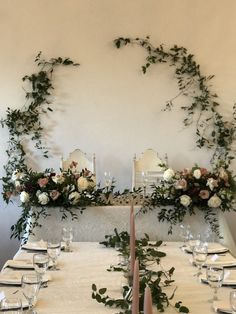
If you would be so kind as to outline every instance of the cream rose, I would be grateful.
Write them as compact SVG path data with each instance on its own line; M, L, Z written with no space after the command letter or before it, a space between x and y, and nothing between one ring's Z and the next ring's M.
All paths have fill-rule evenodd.
M38 197L38 202L42 205L46 205L49 201L50 200L48 194L45 192L43 192L39 194Z
M20 193L20 201L23 203L25 203L29 202L30 198L29 194L27 192L23 191Z
M206 186L210 186L209 187L211 191L216 187L218 186L218 184L217 180L213 179L214 178L209 178L207 181Z
M166 181L169 181L174 177L175 173L173 169L169 168L166 170L165 171L163 175L163 179Z
M52 181L57 184L62 184L65 180L65 179L63 175L64 174L58 174L54 176L52 176Z
M78 189L83 191L84 190L88 189L89 185L89 183L87 179L85 177L81 176L77 181Z
M72 205L76 205L77 204L79 199L80 199L80 194L76 191L71 193L70 193L68 198L70 202Z
M208 206L212 208L216 208L220 206L222 201L221 200L216 194L212 196L208 201Z
M96 185L96 178L93 174L88 182L89 183L89 187L91 188L94 188Z
M180 202L184 207L188 207L192 201L190 197L187 195L184 195L180 196Z
M196 169L193 171L193 175L196 179L200 179L202 174L200 169Z

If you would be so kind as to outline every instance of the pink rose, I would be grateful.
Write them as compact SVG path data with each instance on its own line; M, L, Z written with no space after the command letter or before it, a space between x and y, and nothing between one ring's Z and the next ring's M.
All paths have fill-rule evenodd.
M208 199L210 195L209 191L207 190L201 190L199 193L200 198L204 199Z
M187 181L185 179L181 179L176 182L176 187L175 185L176 189L181 189L185 190L187 187Z
M78 163L79 162L72 161L70 165L69 166L70 169L75 168L77 167Z
M206 175L208 172L209 171L205 168L200 168L201 174L202 175Z
M52 190L52 192L51 190L49 194L51 198L54 202L60 195L60 192L59 192L56 190Z
M47 185L48 181L48 178L40 178L39 180L38 178L38 183L41 188Z

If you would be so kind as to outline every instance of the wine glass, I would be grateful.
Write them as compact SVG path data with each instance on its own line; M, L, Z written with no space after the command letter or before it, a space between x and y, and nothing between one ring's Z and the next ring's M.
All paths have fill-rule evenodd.
M230 294L230 305L232 310L232 314L236 314L236 291L234 290L235 291L231 291Z
M190 225L180 224L180 236L183 240L183 243L181 247L179 248L184 249L186 246L186 244L189 238L190 232L191 234L190 229Z
M33 255L33 265L36 272L39 275L40 279L42 288L43 287L47 287L47 283L46 281L43 285L43 276L46 272L48 268L49 264L49 256L46 254L40 253L38 253Z
M221 266L215 266L209 265L211 266L208 266L206 271L207 279L208 282L211 288L213 288L213 296L212 300L210 300L211 302L219 300L217 294L218 290L222 285L222 284L224 277L224 268Z
M40 280L40 276L36 274L23 274L21 279L22 289L23 294L27 300L29 304L29 310L27 313L37 314L37 313L33 308L33 302L37 297L39 290L41 281Z
M146 196L146 190L148 182L148 179L147 172L143 171L141 173L142 179L142 183L144 196Z
M22 304L21 299L17 298L4 298L0 303L0 309L1 313L6 314L19 314L23 313L22 310Z
M48 255L52 261L53 263L52 270L59 270L56 265L57 265L57 260L60 254L61 248L61 242L48 242L47 245L47 251Z
M205 263L207 258L208 252L207 246L206 246L202 244L198 244L200 245L196 245L193 249L193 260L197 267L198 267L198 271L196 275L198 278L202 273L202 267L204 263Z
M112 183L112 176L110 171L105 171L104 173L105 185L108 191L111 187Z
M64 227L62 230L62 239L65 243L65 247L64 251L67 252L71 252L71 248L70 247L73 237L72 227Z
M200 240L200 234L195 234L190 232L188 236L188 246L191 252L193 252L194 247L198 245L200 245L201 241Z

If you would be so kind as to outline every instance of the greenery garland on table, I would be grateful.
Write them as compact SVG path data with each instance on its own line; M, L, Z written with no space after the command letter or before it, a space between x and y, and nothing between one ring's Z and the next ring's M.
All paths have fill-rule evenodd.
M140 38L128 38L120 37L114 40L114 44L118 49L124 46L131 45L137 45L145 49L147 53L145 64L141 67L144 75L153 64L162 63L167 63L171 66L175 67L175 76L177 80L179 91L178 95L167 101L165 110L171 110L175 99L181 95L187 96L191 101L189 105L181 107L186 112L186 116L183 122L186 127L194 122L194 115L197 115L196 124L196 143L199 148L205 147L213 150L212 161L224 160L227 167L235 157L235 149L231 146L236 138L236 104L233 105L232 121L226 121L217 109L220 105L217 94L211 91L210 83L215 75L206 76L201 73L200 69L200 65L196 62L193 54L189 54L186 48L175 45L169 49L164 49L163 44L156 47L151 44L149 36L144 39Z
M148 285L150 287L152 295L153 303L159 312L164 312L166 307L172 306L180 313L189 313L189 309L183 305L181 301L177 302L173 305L170 303L174 296L176 288L175 288L170 298L162 289L174 283L172 277L175 269L172 267L166 271L161 265L161 258L166 256L166 253L159 251L159 247L162 245L162 241L158 241L153 244L149 244L149 236L146 234L144 238L136 241L136 256L139 260L140 268L140 296L139 301L141 310L143 308L145 287ZM106 306L121 309L118 314L131 314L131 305L132 301L131 299L132 289L128 284L123 287L122 297L118 299L115 299L106 294L107 292L107 288L97 288L96 284L92 284L92 298L99 303L102 303ZM126 231L120 233L115 229L115 235L105 235L105 241L100 243L107 247L118 248L117 251L125 257L129 256L128 245L129 247L129 235ZM120 265L110 267L109 271L123 271L125 276L127 276L128 269L128 265ZM148 266L150 263L155 264L159 267L159 270L155 271L150 270Z
M4 168L6 175L0 179L3 181L3 198L8 203L12 194L15 189L14 182L11 180L13 172L17 170L27 172L28 168L26 163L27 139L29 139L35 143L35 148L41 151L43 155L43 157L48 158L48 149L43 145L42 140L44 130L41 121L41 115L53 111L51 104L51 93L54 88L52 82L54 70L59 66L80 66L69 58L64 58L60 57L47 60L43 59L40 51L35 59L35 62L39 68L39 72L24 76L22 80L30 84L30 91L26 90L25 95L26 104L20 109L13 109L7 108L7 114L5 119L1 119L1 125L8 128L10 137L9 138L7 152L8 160Z

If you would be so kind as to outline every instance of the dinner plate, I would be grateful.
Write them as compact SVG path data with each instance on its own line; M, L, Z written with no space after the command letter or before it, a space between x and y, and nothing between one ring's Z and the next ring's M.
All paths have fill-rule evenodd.
M14 272L9 272L0 274L0 284L11 285L21 285L22 272L12 271ZM45 274L43 277L42 281L43 283L47 282L51 280L51 276L49 274Z
M217 255L217 254L210 256L208 256L207 260L204 264L203 267L206 267L211 265L214 266L232 267L236 266L236 260L231 254L227 253L224 255Z
M207 247L208 249L208 254L215 254L224 253L228 251L228 248L225 247L219 243L208 243ZM188 253L192 253L192 250L188 245L185 249L186 252Z
M236 270L226 270L225 273L224 279L222 283L223 286L236 286ZM208 283L206 276L206 274L202 274L200 277L201 281L204 283Z
M37 251L47 251L47 242L46 242L42 240L34 242L27 242L26 244L22 245L22 249Z

